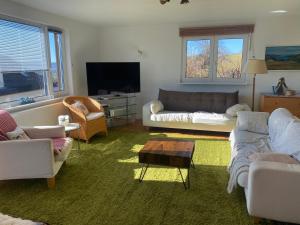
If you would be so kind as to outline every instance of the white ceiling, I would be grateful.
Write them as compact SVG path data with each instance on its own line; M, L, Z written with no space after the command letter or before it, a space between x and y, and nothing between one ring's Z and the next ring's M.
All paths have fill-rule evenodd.
M219 21L254 21L258 18L263 17L276 16L269 12L273 10L287 10L289 15L300 15L300 0L190 0L190 4L180 5L180 0L172 0L164 5L160 5L159 0L12 0L12 1L45 11L63 16L80 21L102 26L121 25L153 24L164 23L178 23L182 24L196 22Z

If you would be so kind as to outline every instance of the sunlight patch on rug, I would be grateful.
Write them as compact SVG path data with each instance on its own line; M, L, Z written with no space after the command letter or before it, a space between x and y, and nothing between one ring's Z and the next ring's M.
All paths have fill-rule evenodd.
M147 171L146 174L143 179L143 182L151 181L166 182L182 182L179 172L177 168L169 168L165 167L161 168L153 167L150 166ZM142 167L138 169L134 169L134 179L137 180L139 179ZM181 169L184 179L186 179L187 174L187 170L185 169Z

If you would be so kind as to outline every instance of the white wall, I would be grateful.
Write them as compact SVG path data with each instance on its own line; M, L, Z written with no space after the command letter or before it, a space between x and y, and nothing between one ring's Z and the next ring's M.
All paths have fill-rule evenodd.
M67 77L70 85L69 89L71 94L82 95L86 95L87 93L85 61L96 61L99 57L99 52L98 29L90 25L71 20L63 17L48 13L5 0L0 0L0 14L10 16L44 24L55 26L61 28L65 31L67 56L67 71L68 69Z
M255 31L254 42L256 57L259 58L264 58L266 46L275 46L300 45L300 17L277 16L277 17L266 20L261 20L257 22ZM286 78L286 82L289 88L295 90L300 91L300 71L269 71L268 75L258 75L256 81L256 87L257 89L256 102L258 106L259 101L258 97L259 93L268 92L272 92L271 86L276 85L279 78L284 77Z
M240 86L216 85L184 85L179 83L180 79L181 63L181 39L178 33L180 25L172 24L165 24L161 25L138 26L124 27L119 27L101 28L99 32L100 56L101 61L141 61L141 93L140 100L142 104L157 97L159 88L174 90L201 91L229 91L240 90L240 101L251 104L251 95L252 85ZM276 16L271 18L260 19L256 21L254 40L254 46L257 58L264 58L265 47L276 45L300 45L300 18L289 17L285 16ZM260 93L272 91L271 86L276 84L279 77L285 76L287 84L293 89L300 90L300 71L293 72L284 71L280 72L271 72L266 76L261 75L257 77L256 96L256 105L258 106L258 98ZM143 51L143 55L139 56L137 52L138 48ZM201 22L198 26L205 26L205 22ZM224 22L214 24L217 25L224 24ZM141 114L141 104L138 108ZM196 22L190 26L197 26ZM215 25L210 23L209 25Z

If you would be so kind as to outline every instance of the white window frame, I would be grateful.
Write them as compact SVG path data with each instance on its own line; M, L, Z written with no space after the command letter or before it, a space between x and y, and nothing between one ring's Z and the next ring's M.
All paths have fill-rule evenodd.
M67 96L69 91L69 78L67 75L66 43L65 40L65 32L64 30L60 28L47 25L22 19L9 16L0 14L0 19L6 20L18 23L21 23L42 28L44 32L44 37L47 65L47 90L45 90L46 94L46 96L40 97L38 96L33 98L37 101L36 102L31 104L23 105L18 104L17 101L11 101L10 106L8 107L4 107L4 108L9 109L17 108L22 107L26 108L31 105L36 105L40 102L47 102L52 99L60 98L62 96ZM53 82L50 70L51 66L50 54L50 50L49 37L48 30L56 30L61 32L62 34L62 48L63 66L64 72L63 70L64 78L64 89L63 91L55 92L53 90ZM21 94L20 92L20 98L25 96L23 91ZM6 103L4 102L0 102L0 109L1 107L2 109L1 105Z
M185 37L182 38L182 66L181 77L180 81L184 84L212 84L221 85L225 84L230 85L246 85L246 75L244 71L244 68L246 64L249 52L249 46L250 34L241 34L239 35L219 35L207 36ZM243 43L242 64L241 69L242 73L240 79L228 78L218 78L217 75L218 48L218 41L221 39L243 39ZM210 55L209 78L186 78L187 58L187 41L194 40L211 40L211 45L210 47L211 51Z
M182 69L183 67L181 81L185 83L188 82L193 82L197 83L200 80L205 83L208 82L212 82L213 62L214 62L213 60L212 53L214 52L213 45L213 37L209 36L203 36L199 37L183 38L183 51L182 58L183 56L182 65ZM197 40L210 40L210 55L209 66L208 77L206 78L188 78L186 77L187 61L187 41L194 41Z
M54 98L64 96L68 94L68 82L69 84L66 74L67 74L66 67L67 64L66 59L65 37L64 32L62 29L54 27L45 26L44 30L45 34L45 39L47 51L46 50L47 60L48 74L47 72L48 81L51 85L48 84L48 91L50 95ZM54 92L53 87L53 80L51 74L51 63L50 50L49 35L49 31L52 32L54 31L61 32L62 38L62 47L63 71L64 89L56 92ZM55 39L56 50L57 51L57 44ZM56 59L58 61L57 55L56 51ZM60 73L59 77L60 75L61 77L61 71Z

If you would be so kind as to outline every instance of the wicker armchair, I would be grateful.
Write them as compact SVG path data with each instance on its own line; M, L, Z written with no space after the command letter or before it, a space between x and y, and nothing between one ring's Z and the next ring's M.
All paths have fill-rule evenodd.
M79 133L79 139L84 140L88 143L90 138L96 134L101 133L107 135L108 133L107 129L105 116L104 111L100 103L93 99L85 96L69 96L64 99L63 103L69 110L72 122L79 123L81 126ZM71 105L79 100L86 106L90 113L88 115L84 115L80 110ZM70 133L70 136L76 138L78 137L78 132L74 131Z

